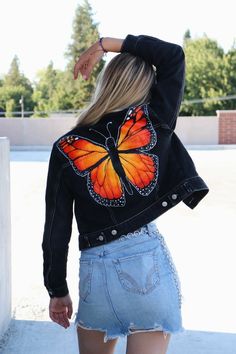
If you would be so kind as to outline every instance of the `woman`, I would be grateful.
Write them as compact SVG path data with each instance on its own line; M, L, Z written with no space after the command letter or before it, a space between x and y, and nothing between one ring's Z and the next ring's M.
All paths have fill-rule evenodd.
M135 36L129 35L124 39L105 37L96 42L80 56L74 67L74 80L80 74L86 80L90 77L92 70L106 52L118 53L99 74L97 84L90 103L81 114L76 125L54 143L50 159L46 193L46 219L42 246L44 255L44 282L50 297L49 316L53 320L67 329L73 310L66 279L66 265L73 213L73 205L79 231L79 247L81 251L79 277L79 305L75 322L77 330L80 354L113 354L118 336L127 336L127 354L166 354L171 333L183 332L181 313L181 294L179 278L167 246L154 221L159 216L182 201L192 210L208 192L208 188L197 172L191 158L174 131L181 101L183 95L185 66L184 53L180 46L146 35Z

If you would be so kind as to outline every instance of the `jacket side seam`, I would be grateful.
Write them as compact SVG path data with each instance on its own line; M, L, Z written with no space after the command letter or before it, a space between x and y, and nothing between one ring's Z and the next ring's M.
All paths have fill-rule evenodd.
M114 223L117 223L117 219L116 219L114 214L112 210L107 206L106 205L106 209L107 209L109 214L111 218Z
M47 284L47 285L50 290L49 282L49 278L52 266L53 260L53 255L51 242L52 238L52 228L55 216L56 211L57 201L58 191L60 186L61 180L61 176L64 169L65 168L68 166L68 163L64 163L66 164L63 164L59 172L58 172L56 188L54 203L53 213L52 214L49 230L49 245L50 259L50 263L48 271L46 276Z

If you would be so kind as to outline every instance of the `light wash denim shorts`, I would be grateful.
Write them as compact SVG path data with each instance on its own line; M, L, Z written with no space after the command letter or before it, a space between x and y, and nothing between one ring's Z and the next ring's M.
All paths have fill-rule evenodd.
M151 331L163 331L164 337L169 333L177 333L185 331L182 325L181 308L182 300L180 280L169 250L162 236L156 226L155 222L151 222L134 231L108 243L81 251L79 262L79 305L75 317L74 325L89 329L104 331L104 342L117 337L130 335L134 332Z

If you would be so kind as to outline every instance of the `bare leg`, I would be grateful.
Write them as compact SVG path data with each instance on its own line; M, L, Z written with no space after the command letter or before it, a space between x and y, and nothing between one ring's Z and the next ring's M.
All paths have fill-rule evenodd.
M104 342L104 338L105 332L100 331L96 330L85 329L79 326L77 328L78 341L79 351L80 354L113 354L118 338L109 340L105 343Z
M134 333L130 335L127 336L127 343L126 354L166 354L167 349L170 339L171 334L165 334L161 331L137 332L136 334L134 330Z

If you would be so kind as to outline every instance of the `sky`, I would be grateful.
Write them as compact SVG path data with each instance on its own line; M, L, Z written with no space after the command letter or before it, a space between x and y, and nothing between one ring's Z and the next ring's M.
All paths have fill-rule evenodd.
M196 1L186 0L170 1L146 0L142 2L127 0L112 1L104 0L90 0L94 15L94 21L98 22L98 28L100 36L107 37L125 38L127 34L137 35L142 34L150 35L164 40L182 45L183 37L186 30L190 29L192 38L200 38L205 32L208 37L216 40L226 53L236 39L236 27L235 22L236 0L226 0L219 2L212 0L200 0ZM37 79L37 71L46 67L52 59L55 68L64 70L67 62L64 54L71 40L72 26L77 6L84 2L76 0L0 0L0 75L7 73L14 55L18 56L21 71L32 81ZM110 60L114 54L109 53L105 60Z

